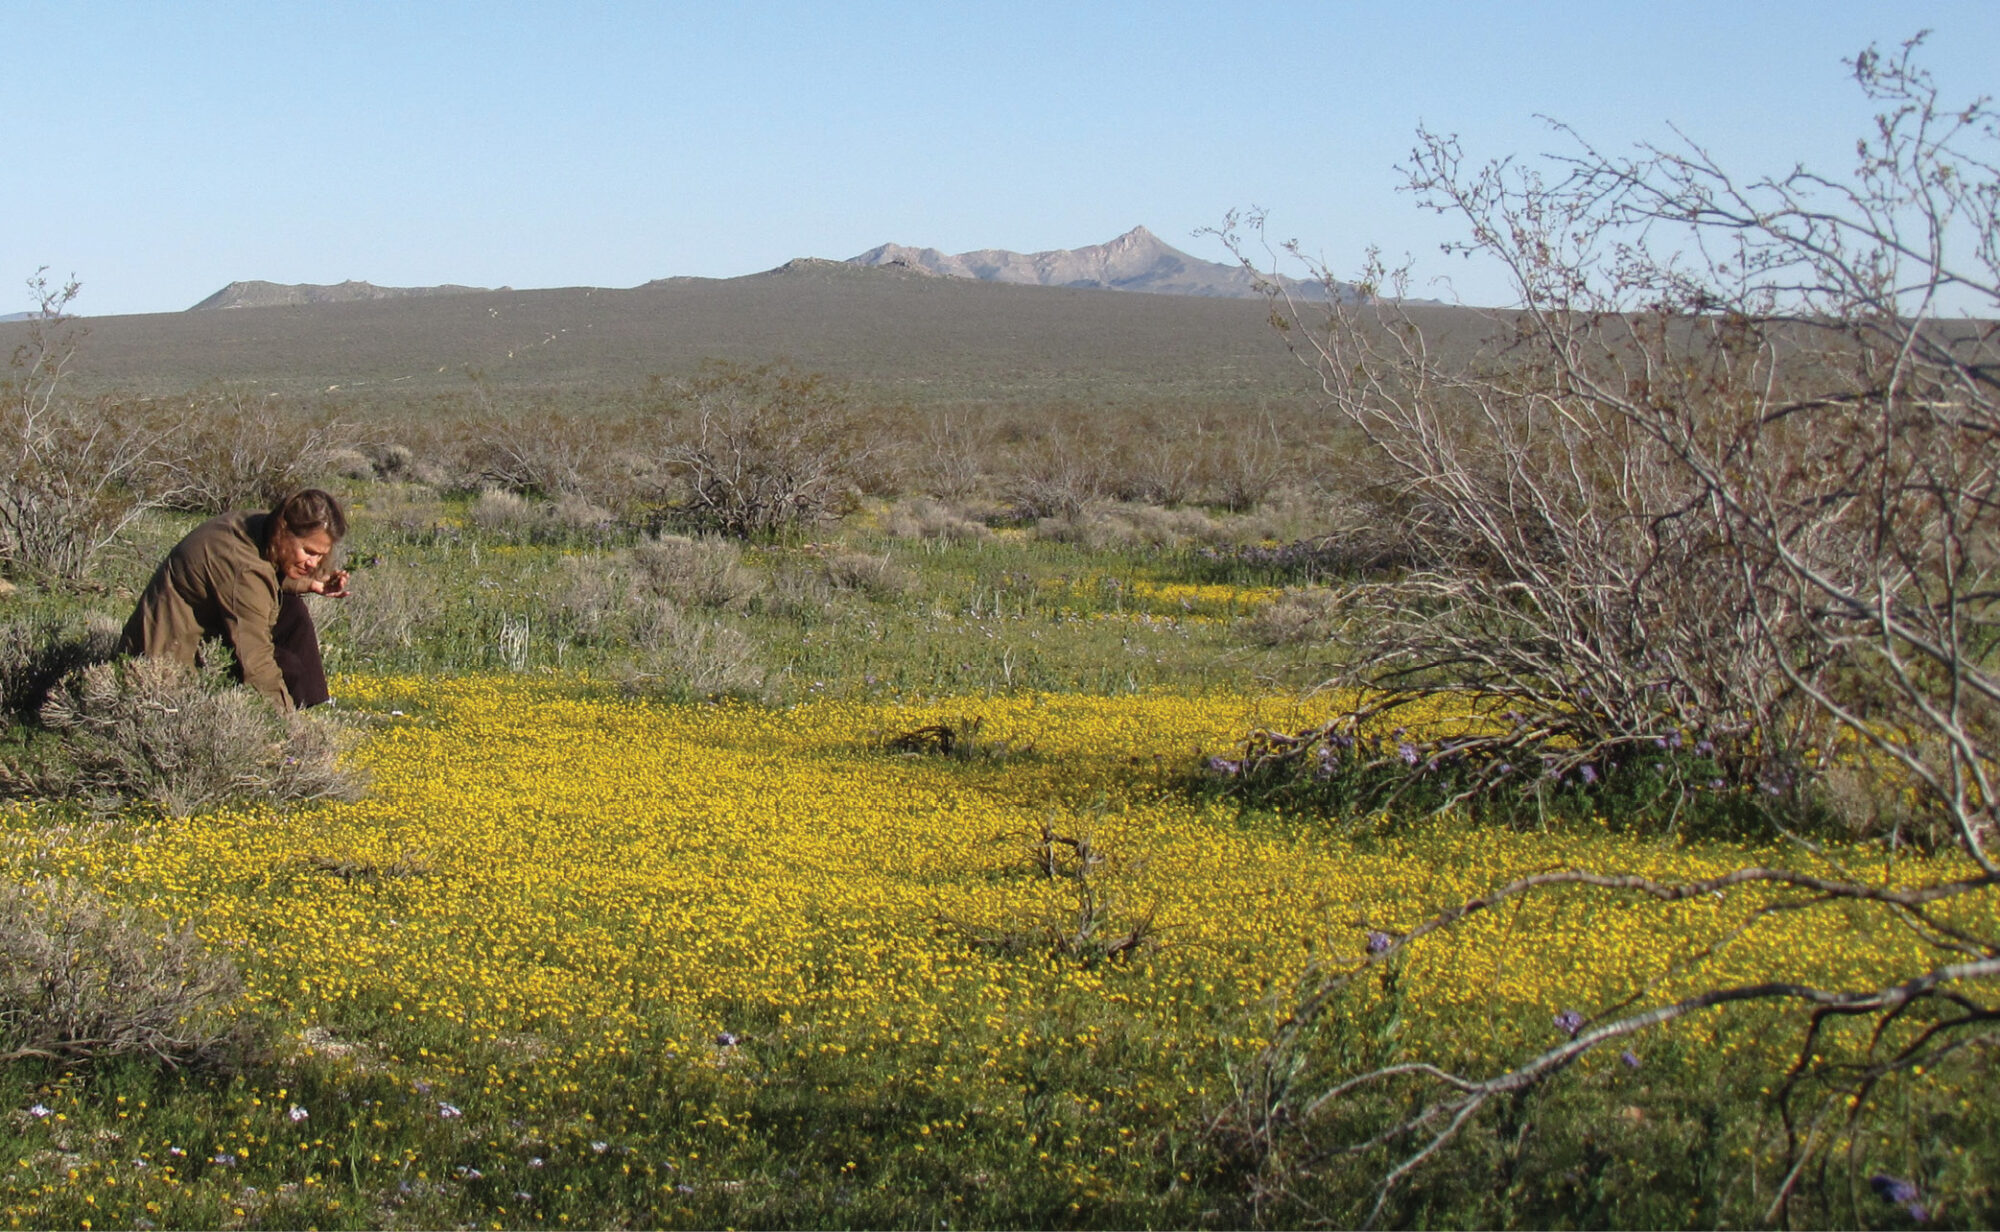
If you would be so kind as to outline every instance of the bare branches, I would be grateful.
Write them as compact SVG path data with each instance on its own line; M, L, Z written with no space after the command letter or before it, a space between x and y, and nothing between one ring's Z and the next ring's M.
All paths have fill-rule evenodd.
M1450 761L1462 766L1445 807L1556 771L1584 773L1647 746L1704 746L1734 779L1797 800L1835 769L1911 802L1882 837L1893 850L1919 815L1968 860L1967 874L1905 887L1769 863L1686 884L1582 869L1536 873L1434 914L1401 936L1378 935L1369 958L1309 978L1244 1086L1241 1130L1266 1151L1326 1117L1377 1119L1354 1138L1382 1158L1369 1221L1382 1217L1392 1193L1503 1096L1535 1088L1598 1046L1705 1011L1762 1004L1806 1010L1803 1047L1777 1094L1787 1143L1773 1214L1878 1082L1990 1038L1999 1010L1975 986L2000 975L1989 910L2000 861L2000 428L2000 116L1984 97L1951 109L1915 60L1921 36L1891 54L1867 49L1851 63L1858 85L1882 110L1845 178L1804 170L1743 180L1690 140L1610 155L1558 124L1573 150L1546 162L1470 162L1454 139L1422 130L1406 171L1419 202L1465 225L1459 251L1498 263L1513 280L1517 306L1487 315L1476 346L1441 344L1446 319L1398 298L1406 279L1373 259L1359 282L1389 294L1330 302L1313 328L1273 280L1274 316L1336 415L1360 429L1413 510L1426 568L1340 591L1343 631L1359 635L1339 683L1363 700L1321 730L1253 735L1241 771L1421 776ZM1416 1057L1328 1073L1311 1046L1360 971L1388 971L1410 944L1510 902L1581 886L1659 903L1757 888L1741 930L1779 913L1839 906L1868 928L1903 928L1921 947L1909 970L1876 986L1830 987L1780 971L1700 985L1706 950L1673 975L1683 994L1658 1005L1650 983L1590 1019L1563 1015L1564 1042L1483 1076ZM1462 717L1457 730L1405 736L1393 727L1448 696ZM1837 1066L1815 1050L1828 1023L1865 1023L1859 1052ZM1809 1076L1828 1093L1796 1118L1791 1101Z

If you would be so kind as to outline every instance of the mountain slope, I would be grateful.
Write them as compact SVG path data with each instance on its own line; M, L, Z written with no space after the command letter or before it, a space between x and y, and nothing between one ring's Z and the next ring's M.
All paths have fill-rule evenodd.
M485 292L488 288L447 285L427 287L379 287L367 282L350 280L335 285L281 284L255 280L232 282L214 294L193 306L188 311L340 303Z
M949 255L934 248L914 248L890 242L850 259L850 264L904 269L936 276L1015 284L1103 289L1224 298L1255 298L1261 295L1257 278L1244 268L1200 259L1170 246L1141 225L1108 242L1072 250L1056 250L1026 254L993 248ZM1294 297L1324 298L1324 287L1282 278Z

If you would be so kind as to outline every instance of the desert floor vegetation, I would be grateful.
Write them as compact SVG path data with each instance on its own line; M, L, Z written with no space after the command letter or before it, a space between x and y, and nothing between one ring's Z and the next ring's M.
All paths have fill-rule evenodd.
M1411 1056L1472 1068L1565 1038L1563 1014L1773 969L1837 986L1889 979L1923 942L1839 902L1777 915L1754 887L1654 914L1576 894L1530 903L1374 967L1370 948L1510 879L1559 866L1608 864L1667 881L1719 876L1785 840L1754 821L1673 834L1576 785L1506 824L1403 807L1345 809L1239 791L1244 734L1316 729L1353 699L1310 689L1340 668L1328 582L1349 564L1329 545L1264 537L1318 498L1302 491L1261 510L1155 510L1185 536L1119 535L1095 542L928 497L876 502L790 538L741 541L626 529L524 536L474 491L427 497L389 480L351 485L356 599L320 608L359 800L208 802L205 807L30 805L6 813L0 854L25 903L89 894L95 919L133 911L182 946L136 984L166 1001L186 968L204 973L186 1061L144 1053L16 1059L6 1070L10 1156L0 1210L20 1225L777 1224L1282 1224L1370 1194L1364 1177L1273 1194L1266 1164L1241 1146L1249 1093L1295 991L1327 971L1361 971L1315 1055L1358 1066ZM1751 1218L1784 1154L1784 1121L1765 1090L1796 1047L1796 1018L1772 1011L1679 1023L1530 1096L1410 1189L1410 1221L1705 1223ZM1910 1082L1838 1144L1979 1216L1993 1127L1973 1100L1985 1062L1967 1055ZM103 560L102 593L25 589L13 597L61 667L90 657L88 625L197 514L152 512ZM1952 853L1829 847L1818 872L1875 861L1888 885L1956 875ZM1400 740L1436 741L1491 718L1439 706L1399 717ZM1756 788L1703 782L1694 805L1722 817ZM1141 527L1149 515L1105 503L1092 516ZM1991 932L1990 902L1950 922ZM1830 1033L1829 1056L1864 1050L1863 1039ZM1870 1194L1828 1210L1879 1216Z
M1073 386L1011 403L895 400L791 366L712 363L584 400L473 386L428 408L269 397L298 432L190 434L186 414L242 415L235 396L79 400L59 388L70 352L52 312L11 369L0 444L23 464L0 504L0 789L0 1218L13 1226L1901 1226L2000 1222L1991 981L2000 971L1994 576L2000 479L1991 327L1907 312L1907 288L1976 287L2000 311L1993 259L1991 112L1943 112L1910 47L1853 65L1885 112L1861 181L1827 213L1812 179L1741 184L1685 151L1617 160L1583 146L1554 181L1421 137L1412 186L1517 273L1523 308L1433 347L1435 316L1392 297L1334 297L1319 320L1274 304L1322 399L1092 403ZM354 598L317 604L337 706L287 723L230 685L220 663L191 674L105 661L110 633L159 555L212 506L310 477L347 497ZM1741 258L1698 267L1627 241L1720 226ZM1969 216L1986 246L1906 245L1887 222L1944 228Z

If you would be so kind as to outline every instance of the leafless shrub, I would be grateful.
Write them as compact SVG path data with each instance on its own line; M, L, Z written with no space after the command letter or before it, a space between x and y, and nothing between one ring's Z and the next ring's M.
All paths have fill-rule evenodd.
M176 929L129 909L116 909L75 881L47 880L26 886L0 882L0 1063L37 1058L68 1065L123 1056L140 1056L175 1067L220 1059L237 1037L241 983L233 964L204 950L191 928Z
M69 676L50 695L41 710L42 722L60 738L39 743L32 763L0 764L0 788L9 794L80 800L105 811L135 800L151 804L171 815L184 816L234 801L259 800L281 805L321 799L354 799L361 793L361 778L339 765L336 733L329 723L306 714L282 715L252 690L230 684L219 665L195 670L164 660L141 658L93 665Z
M1399 1186L1496 1103L1559 1075L1594 1049L1702 1011L1763 1004L1802 1013L1794 1064L1772 1087L1782 1124L1782 1166L1756 1182L1765 1220L1824 1223L1840 1215L1799 1208L1807 1169L1837 1167L1829 1142L1851 1141L1845 1164L1865 1175L1878 1087L1994 1040L2000 939L1987 922L2000 873L1989 848L2000 821L2000 687L1991 662L2000 619L1990 545L2000 539L2000 371L1993 324L1938 318L1948 300L2000 316L2000 120L1984 100L1949 110L1912 58L1916 39L1894 56L1867 49L1852 64L1860 87L1884 109L1844 182L1796 169L1780 178L1741 182L1692 144L1617 159L1580 142L1548 178L1507 161L1468 168L1453 140L1422 134L1410 174L1424 201L1470 225L1469 250L1498 259L1512 274L1523 310L1495 323L1494 346L1470 364L1445 363L1392 298L1336 308L1324 329L1293 333L1330 399L1438 521L1418 533L1438 563L1393 586L1349 588L1349 605L1373 605L1378 629L1352 680L1375 687L1383 710L1446 690L1472 690L1516 709L1513 731L1490 745L1498 759L1597 757L1639 739L1736 741L1735 764L1775 792L1831 763L1901 781L1916 822L1951 836L1966 863L1888 883L1761 866L1685 883L1583 869L1536 873L1437 914L1402 935L1371 934L1366 954L1312 974L1224 1121L1283 1188L1326 1166L1373 1169L1373 1205L1327 1218L1366 1225L1384 1217ZM1770 918L1837 904L1842 928L1898 930L1918 948L1896 977L1825 988L1781 968L1649 1006L1646 990L1597 1012L1564 1011L1561 1044L1479 1074L1414 1060L1351 1072L1311 1043L1356 975L1471 917L1559 887L1646 902L1721 901L1737 937ZM1335 1164L1319 1128L1365 1096L1384 1112ZM1691 956L1676 974L1700 976L1715 950Z
M1104 494L1104 453L1092 443L1078 439L1074 432L1054 430L1030 444L1014 462L1013 470L1003 479L1003 495L1014 517L1024 521L1052 518L1075 518Z
M180 415L164 463L171 478L171 491L165 501L170 507L212 514L245 509L265 509L292 492L313 485L334 470L333 461L352 429L327 414L274 406L268 400L233 394L219 397L193 399Z
M465 446L460 468L480 485L520 495L554 499L568 494L599 504L621 503L613 460L619 457L618 443L626 427L606 416L533 410L505 414L481 394L480 430Z
M628 692L699 698L752 697L763 687L765 675L752 640L741 632L719 622L692 617L670 600L656 599L642 606L636 615L634 640L641 653L623 671L621 683Z
M110 660L116 652L121 627L108 617L93 616L81 623L49 617L31 616L0 621L0 715L18 722L34 720L51 690L67 675L86 666Z
M636 595L663 597L679 605L722 610L739 610L764 589L761 576L744 565L741 548L735 541L713 536L694 538L663 534L640 543L631 553Z
M691 528L742 537L816 524L848 508L858 492L859 462L867 455L866 419L845 391L820 374L801 374L776 366L754 367L715 363L690 380L656 383L650 396L658 413L660 475L674 482L672 517Z
M0 486L0 569L13 576L71 585L85 577L99 552L167 491L159 467L165 430L145 408L124 407L107 401L86 402L69 397L64 389L81 336L65 312L80 290L75 282L52 288L40 272L28 282L41 307L24 341L11 356L5 382L0 384L0 472L9 476Z
M1294 452L1275 420L1269 413L1211 434L1202 477L1211 501L1235 513L1255 508L1283 485L1291 473Z
M917 586L917 578L912 571L887 556L877 556L852 552L838 552L826 558L822 566L828 582L836 590L860 592L873 599L884 600L897 598L907 594Z
M1039 880L1061 886L1065 895L1026 914L1020 921L994 925L938 916L938 922L981 948L1007 955L1042 954L1089 968L1107 962L1122 962L1157 948L1161 944L1156 905L1136 911L1128 907L1117 883L1138 865L1131 861L1116 859L1086 834L1062 834L1045 820L1028 830L1001 838L1024 843L1026 865Z
M1108 466L1107 491L1120 501L1176 509L1197 499L1201 491L1201 477L1206 465L1206 453L1214 443L1201 433L1189 433L1182 427L1149 422L1141 425L1139 438L1131 448L1117 452Z
M991 456L994 442L992 430L962 413L947 413L930 420L913 448L915 480L919 491L944 501L964 501L979 492L984 481L983 460Z

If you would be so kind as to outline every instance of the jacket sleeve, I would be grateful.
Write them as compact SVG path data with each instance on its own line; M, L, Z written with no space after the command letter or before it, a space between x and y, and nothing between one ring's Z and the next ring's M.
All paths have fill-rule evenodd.
M253 572L238 575L234 584L217 596L226 638L236 657L244 682L267 698L282 712L292 712L293 704L274 654L272 636L278 612L278 596L273 579Z

